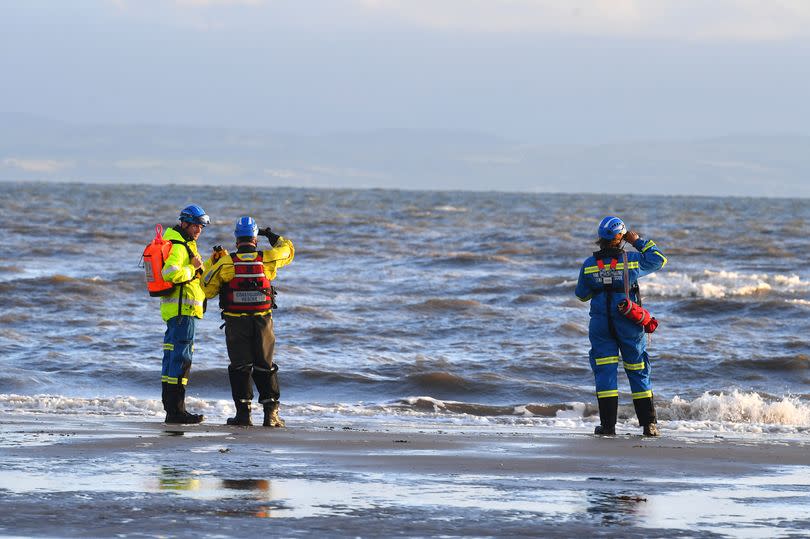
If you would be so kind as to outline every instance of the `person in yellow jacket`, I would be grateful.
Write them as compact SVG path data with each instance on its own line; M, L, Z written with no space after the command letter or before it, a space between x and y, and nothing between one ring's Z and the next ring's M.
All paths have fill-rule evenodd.
M197 319L202 319L205 296L200 284L203 262L197 248L196 242L202 230L211 220L199 205L189 205L181 211L178 224L165 232L163 238L173 244L162 270L162 279L175 285L170 294L161 297L161 315L167 326L163 344L162 399L166 415L165 422L176 424L195 424L203 421L203 415L190 413L185 408L185 393L192 361L193 345Z
M247 215L237 220L234 232L237 250L227 255L224 250L217 250L205 264L202 285L206 297L210 299L218 295L225 328L226 343L230 362L228 369L236 415L226 420L228 425L252 426L251 409L254 382L259 394L258 402L263 406L264 414L263 427L284 427L286 423L279 417L279 403L280 393L277 375L278 366L273 362L275 342L272 314L275 293L271 281L276 277L277 269L293 261L294 249L292 242L272 232L269 227L260 231L254 219ZM257 238L259 234L266 236L273 248L267 250L257 250Z

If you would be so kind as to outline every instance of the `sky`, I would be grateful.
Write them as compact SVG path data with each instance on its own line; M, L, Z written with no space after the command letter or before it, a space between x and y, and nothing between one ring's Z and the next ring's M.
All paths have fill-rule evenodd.
M306 134L397 128L467 129L531 143L595 144L635 140L682 139L740 134L807 134L810 126L810 3L805 0L398 0L34 0L0 2L0 111L28 113L66 121L101 124L151 124L242 128Z

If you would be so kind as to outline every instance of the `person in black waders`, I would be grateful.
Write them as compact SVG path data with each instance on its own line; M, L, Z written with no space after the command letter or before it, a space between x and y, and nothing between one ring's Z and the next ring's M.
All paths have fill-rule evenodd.
M254 382L259 393L259 402L264 408L264 427L284 427L286 423L279 417L279 403L280 393L277 375L278 366L273 362L275 339L273 327L272 310L275 306L272 280L276 277L277 269L293 261L294 249L292 242L272 232L268 226L260 231L253 217L243 216L237 220L235 227L236 251L228 254L220 248L206 261L202 284L206 297L210 299L218 295L224 321L226 342L230 363L228 368L230 384L236 409L236 416L226 420L228 425L250 426ZM260 233L267 238L272 248L268 250L257 250L257 237Z
M595 430L596 435L615 435L618 404L618 387L617 372L620 354L630 384L635 411L645 436L658 436L650 376L650 363L646 348L645 327L623 316L617 305L629 295L630 300L640 304L637 279L663 267L668 261L654 242L642 239L636 231L627 231L624 222L617 217L607 216L598 225L598 250L585 260L580 271L575 293L582 302L590 301L589 337L591 345L589 354L591 367L594 373L600 420L600 424ZM632 245L639 252L625 252L622 248L623 241Z

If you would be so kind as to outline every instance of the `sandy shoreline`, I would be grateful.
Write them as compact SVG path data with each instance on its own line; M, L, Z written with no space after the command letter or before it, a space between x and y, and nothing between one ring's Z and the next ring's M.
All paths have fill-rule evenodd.
M502 432L440 431L374 431L357 424L341 428L241 428L210 424L185 427L132 418L0 415L0 515L0 534L7 536L59 536L70 537L241 536L260 532L275 536L570 536L574 534L672 537L701 535L767 537L800 534L810 525L807 509L810 498L810 452L803 442L668 435L656 440L627 435L606 439L575 433L524 434L517 429Z

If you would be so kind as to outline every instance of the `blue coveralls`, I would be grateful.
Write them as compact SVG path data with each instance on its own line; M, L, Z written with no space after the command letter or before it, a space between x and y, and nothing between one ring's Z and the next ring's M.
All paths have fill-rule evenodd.
M166 322L167 328L164 337L162 369L162 382L177 385L187 386L188 374L192 363L193 347L197 318L185 315L173 317Z
M615 268L611 269L612 257L602 258L604 269L600 269L594 256L587 258L582 265L575 293L580 301L591 301L590 310L589 336L591 347L589 354L591 367L594 373L597 398L618 397L617 370L620 356L630 384L633 400L652 398L652 390L650 378L650 366L643 327L625 318L617 309L617 305L625 296L623 262L620 253ZM638 252L627 252L629 283L631 287L630 297L635 302L639 301L632 287L639 278L663 267L668 261L654 242L639 238L633 245Z

